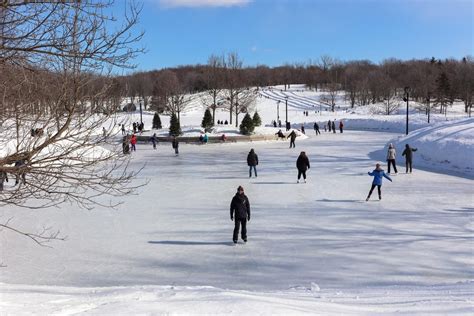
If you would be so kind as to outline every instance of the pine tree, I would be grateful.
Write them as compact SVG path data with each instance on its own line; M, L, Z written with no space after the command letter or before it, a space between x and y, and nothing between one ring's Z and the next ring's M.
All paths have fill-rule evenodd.
M178 136L181 134L181 130L179 122L175 113L174 113L171 115L170 122L169 134L172 136Z
M254 126L255 128L253 121L251 117L247 112L240 125L240 130L241 134L248 135L250 135L254 130Z
M260 126L262 122L261 123L261 119L257 111L254 114L253 118L252 121L253 119L253 124L255 127Z
M153 129L161 129L162 127L161 120L157 112L155 112L153 119L152 126L153 124Z
M213 119L211 113L209 109L206 109L206 110L203 117L201 127L203 127L207 133L208 132L209 132L212 127L214 126Z

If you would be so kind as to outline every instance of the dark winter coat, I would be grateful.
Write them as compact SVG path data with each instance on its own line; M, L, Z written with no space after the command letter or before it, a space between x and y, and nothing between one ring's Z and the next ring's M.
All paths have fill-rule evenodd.
M333 120L332 125L332 130L335 130L336 126L335 128L335 123Z
M368 172L369 175L374 177L372 184L377 185L382 185L382 181L383 177L387 178L388 180L392 182L392 179L386 174L385 174L384 170L380 169L375 169L371 172Z
M288 139L289 137L291 141L294 141L295 140L297 136L295 132L296 131L292 131L287 137Z
M319 130L319 125L316 123L314 123L314 130Z
M172 142L172 148L176 149L177 148L179 147L179 143L177 139L174 139Z
M417 148L413 148L411 147L407 144L404 151L403 150L402 156L405 156L407 161L412 161L413 153L413 152L417 151Z
M248 199L246 195L244 194L240 194L237 192L233 198L230 205L230 217L232 218L241 219L250 219L250 204Z
M254 152L253 148L249 153L247 157L247 160L248 166L254 166L258 165L258 155Z
M310 165L309 160L307 156L300 155L297 160L296 165L298 170L305 171L310 168Z

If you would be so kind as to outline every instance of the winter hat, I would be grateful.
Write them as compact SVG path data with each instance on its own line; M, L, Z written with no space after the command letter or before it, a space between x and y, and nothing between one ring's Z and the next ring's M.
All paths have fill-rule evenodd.
M237 188L237 191L243 190L242 191L244 190L242 186L240 186Z

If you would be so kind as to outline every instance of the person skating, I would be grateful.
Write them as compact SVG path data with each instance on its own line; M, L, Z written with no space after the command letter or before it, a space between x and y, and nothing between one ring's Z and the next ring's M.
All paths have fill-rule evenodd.
M132 134L130 141L131 146L131 150L134 151L136 151L136 148L137 138L135 134Z
M336 133L336 130L335 119L332 123L332 127L333 133Z
M394 168L395 173L398 173L396 166L396 160L395 162L396 156L396 151L392 143L390 143L389 146L387 153L387 157L388 173L389 175L391 172L391 165L393 165L393 170Z
M406 173L408 173L408 172L412 173L412 166L413 152L417 151L417 148L411 147L407 144L405 145L405 150L403 151L402 156L405 156L406 164Z
M295 148L295 140L297 136L294 130L287 136L287 139L290 138L290 147L288 148Z
M339 124L340 133L343 133L343 129L344 125L342 119Z
M321 134L319 130L319 124L318 126L317 122L315 122L313 127L315 131L315 133L316 135Z
M306 182L306 172L309 168L310 170L310 165L309 160L304 151L302 151L297 159L296 164L296 166L298 170L298 177L297 182L298 184L302 174L305 184Z
M305 133L305 129L304 125L301 125L301 131L304 135Z
M123 123L121 126L121 129L122 135L126 135L125 127Z
M156 135L156 133L155 133L150 137L149 141L152 142L153 146L153 149L156 149L156 145L158 141L158 139Z
M381 167L379 163L377 163L375 168L372 172L368 172L368 175L374 177L371 188L367 197L366 200L367 201L369 200L372 193L375 187L377 186L379 198L380 201L382 198L381 193L381 189L383 177L387 178L388 180L392 182L392 180L384 171Z
M327 123L328 128L328 132L331 132L332 127L332 123L329 119L328 121L328 125Z
M244 194L244 190L242 186L239 186L236 193L231 202L230 207L230 219L234 221L233 242L237 244L240 226L241 228L241 237L245 243L247 240L247 231L246 227L247 221L250 221L250 205L248 197Z
M253 168L255 175L256 178L257 176L257 172L256 167L258 164L258 156L254 151L254 149L252 148L249 153L247 157L247 163L249 167L249 179L252 175L252 168Z
M129 154L130 152L130 146L129 142L130 144L129 136L127 135L125 136L123 136L122 144L123 154Z
M15 160L14 166L16 170L16 175L15 186L19 184L21 179L21 183L26 184L26 172L25 170L27 166L26 165L26 160L24 159L20 159L16 161Z
M175 155L178 156L179 154L179 142L175 136L174 135L172 142L172 149L173 147L175 151Z

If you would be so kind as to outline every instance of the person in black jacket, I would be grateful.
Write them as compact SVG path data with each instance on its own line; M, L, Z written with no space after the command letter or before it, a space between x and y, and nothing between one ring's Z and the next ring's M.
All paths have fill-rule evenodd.
M172 149L173 147L175 151L175 155L178 156L179 154L179 143L178 139L174 136L172 140Z
M230 207L230 217L233 221L235 216L235 224L233 234L233 242L237 244L240 226L242 226L241 235L244 242L247 242L247 231L246 227L247 221L250 221L250 205L249 201L247 197L244 193L244 190L242 186L239 186L236 193L231 202Z
M257 172L256 167L258 164L258 155L255 153L253 148L252 148L249 153L247 157L247 163L249 167L249 179L252 175L252 167L254 171L255 173L255 177L257 177Z
M290 147L288 148L295 148L295 140L297 136L294 130L286 137L289 138L290 138Z
M417 148L413 148L408 145L410 144L406 144L405 149L402 154L402 156L405 156L406 162L406 173L408 173L408 170L411 174L412 172L412 164L413 152L417 151Z
M298 171L298 178L297 182L298 184L301 177L302 174L303 176L304 181L306 184L306 173L307 169L310 169L310 165L309 160L304 151L302 151L299 156L297 160L296 164Z

